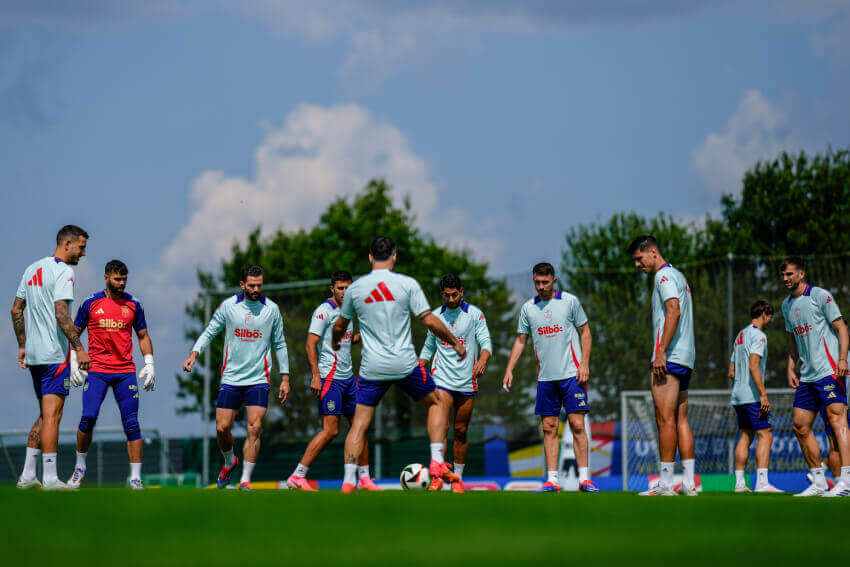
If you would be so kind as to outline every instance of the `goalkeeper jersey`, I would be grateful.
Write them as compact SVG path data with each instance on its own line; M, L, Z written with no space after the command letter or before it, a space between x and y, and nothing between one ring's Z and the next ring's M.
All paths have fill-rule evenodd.
M350 321L337 352L332 349L332 329L340 314L340 308L332 298L325 301L314 310L308 332L319 337L319 355L318 366L322 378L330 378L334 380L345 380L353 377L351 349L353 334L353 323Z
M72 267L57 258L51 256L40 259L25 269L15 296L26 301L24 312L26 333L25 356L25 364L32 365L62 364L69 355L68 339L57 323L55 309L55 301L67 300L69 315L74 298L74 273Z
M491 339L484 314L477 307L463 301L456 309L450 309L444 305L435 314L469 352L462 361L450 344L437 337L429 330L419 357L429 361L434 358L431 371L435 383L439 386L453 391L478 392L477 380L473 376L473 367L480 351L486 349L492 353Z
M210 322L193 346L193 350L201 353L224 328L225 332L224 354L221 375L221 383L236 386L245 386L270 383L270 373L272 365L271 350L275 349L281 374L289 374L289 364L282 319L278 306L267 298L261 295L258 301L247 300L242 293L224 300L215 312Z
M802 363L800 381L805 382L815 382L823 378L836 375L839 350L838 336L830 323L842 317L841 313L831 293L819 287L807 286L803 294L796 298L790 296L782 302L782 311L786 331L794 335L798 353Z

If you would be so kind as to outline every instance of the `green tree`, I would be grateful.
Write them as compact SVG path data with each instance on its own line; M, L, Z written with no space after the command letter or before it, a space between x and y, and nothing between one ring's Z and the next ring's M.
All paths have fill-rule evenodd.
M398 246L397 271L418 278L433 308L440 304L438 281L447 272L462 275L468 301L479 306L487 316L496 352L482 381L476 420L480 423L525 423L531 402L529 391L512 396L500 395L501 378L515 328L515 308L505 283L489 276L487 265L475 261L468 252L449 249L421 232L415 225L415 216L408 201L400 208L393 205L390 186L384 180L373 180L353 200L339 199L331 204L312 229L293 232L278 231L266 238L261 237L260 228L255 229L242 244L235 244L229 257L222 262L220 275L198 273L201 289L210 290L222 286L230 287L238 283L241 267L251 262L264 266L266 284L327 279L334 270L347 269L356 275L370 271L367 254L374 236L385 235L394 239ZM268 293L269 297L280 305L284 318L290 361L292 393L284 411L275 405L266 424L267 431L294 436L307 435L318 425L315 399L308 390L310 376L304 349L309 319L313 309L330 294L326 283L316 287ZM403 436L421 432L425 422L423 409L393 388L382 403L384 423L387 430ZM180 396L187 401L184 412L200 412L202 395L202 374L198 371L179 377ZM204 326L202 300L200 296L186 308L191 322L186 337L195 339ZM221 339L211 346L212 368L221 368ZM424 340L424 328L417 322L413 322L414 343L418 350ZM359 367L359 347L354 347L355 368ZM273 382L273 391L279 386Z

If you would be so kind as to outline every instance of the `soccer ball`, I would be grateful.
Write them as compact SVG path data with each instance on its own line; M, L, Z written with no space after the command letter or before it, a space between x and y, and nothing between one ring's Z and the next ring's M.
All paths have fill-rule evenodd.
M430 483L429 469L420 464L408 464L402 471L400 477L400 482L403 489L408 490L423 490L427 489Z

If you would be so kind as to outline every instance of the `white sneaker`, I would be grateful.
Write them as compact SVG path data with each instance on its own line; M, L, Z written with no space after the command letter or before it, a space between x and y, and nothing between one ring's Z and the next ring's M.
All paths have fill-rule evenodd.
M23 477L20 477L17 482L17 488L20 489L41 488L42 486L41 482L36 478L31 479L26 481Z
M75 468L74 472L71 477L67 483L68 488L75 490L79 488L85 475L86 470L78 467L79 468Z
M803 497L820 496L824 495L827 491L826 489L815 484L810 484L810 486L802 492L792 495L795 497Z
M784 491L775 487L770 484L764 484L766 485L758 486L754 489L756 493L784 493Z
M646 491L638 493L639 496L676 496L677 494L675 490L663 487L660 485L656 485Z
M745 485L736 485L733 492L738 493L750 493L753 491L750 489Z
M42 488L44 490L69 490L69 487L63 482L57 479L49 482L45 482Z
M143 484L141 479L132 479L129 481L129 485L131 489L132 490L144 490L145 488Z
M679 486L678 494L685 496L698 496L698 493L695 487L690 487L686 486L684 482Z
M839 480L832 489L822 494L823 497L846 497L850 496L850 487L847 483L842 480Z

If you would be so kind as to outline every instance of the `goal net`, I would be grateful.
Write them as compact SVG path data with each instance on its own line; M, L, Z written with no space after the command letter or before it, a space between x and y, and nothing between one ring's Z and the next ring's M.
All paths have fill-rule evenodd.
M694 436L695 446L696 474L734 474L734 449L739 436L735 411L730 404L730 390L690 390L689 395L688 420ZM621 411L623 490L647 490L651 476L658 475L658 435L651 393L647 391L625 391L621 393ZM767 389L771 407L771 423L774 436L769 467L770 472L794 472L805 471L807 467L793 431L793 408L794 389ZM828 446L822 418L815 419L814 429L822 454ZM748 461L748 471L755 468L754 443ZM681 465L677 461L677 473Z

